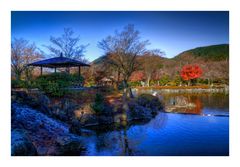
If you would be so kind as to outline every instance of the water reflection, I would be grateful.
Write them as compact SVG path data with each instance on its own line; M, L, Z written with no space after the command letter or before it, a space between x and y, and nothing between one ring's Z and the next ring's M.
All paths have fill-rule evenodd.
M200 99L196 96L188 96L181 95L179 96L164 96L162 101L163 101L165 109L165 111L170 112L188 113L189 114L202 114L202 109L203 107L201 99Z
M164 104L166 113L167 112L182 113L189 114L206 115L215 113L216 115L220 115L222 114L227 115L229 111L229 95L224 93L198 93L196 94L192 93L184 94L162 93L158 90L151 89L153 90L139 90L134 92L134 95L137 96L142 93L153 94L158 97L159 97L160 101ZM207 112L205 112L204 108L208 108ZM209 110L211 110L214 112L209 112ZM221 112L216 112L216 111L220 111Z
M168 119L168 115L164 113L159 113L153 120L146 122L135 122L131 124L123 124L119 123L112 126L98 127L93 128L94 134L95 135L89 136L85 136L86 143L88 144L88 148L86 154L87 155L119 155L124 156L141 155L145 155L144 151L140 149L139 149L143 143L147 140L149 136L148 132L150 132L146 129L146 125L150 125L153 131L159 131L160 129L164 129L164 128L167 124Z
M213 94L205 95L206 94L198 95L159 95L160 98L165 105L173 108L173 113L159 113L153 120L146 122L136 122L133 124L117 124L113 126L99 127L93 131L96 133L94 135L85 137L87 145L87 150L86 155L121 155L125 156L132 155L228 155L229 133L229 121L228 117L203 117L204 114L218 115L221 114L228 114L228 95ZM186 113L188 114L176 114L176 112Z
M205 115L210 114L209 112L205 113L203 109L204 108L209 108L213 110L217 108L219 112L220 111L228 112L230 110L228 109L229 105L228 96L221 94L186 94L178 95L170 94L168 95L160 95L163 103L167 112L173 112L191 114ZM227 114L225 113L221 112L223 113L221 114Z

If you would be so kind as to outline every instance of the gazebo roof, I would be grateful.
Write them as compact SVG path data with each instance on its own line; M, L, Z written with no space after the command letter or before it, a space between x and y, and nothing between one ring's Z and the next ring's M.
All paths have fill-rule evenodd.
M35 66L46 67L53 68L70 67L87 66L91 66L80 61L65 57L61 56L60 57L56 57L48 59L43 60L28 64L28 66Z

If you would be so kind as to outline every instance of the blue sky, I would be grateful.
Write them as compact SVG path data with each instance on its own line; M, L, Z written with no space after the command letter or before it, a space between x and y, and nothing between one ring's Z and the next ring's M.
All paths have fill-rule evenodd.
M229 43L229 12L217 11L212 12L208 11L197 12L191 11L186 12L158 11L145 12L113 11L106 12L100 11L91 12L91 11L80 12L68 11L63 12L33 11L13 11L11 17L12 17L11 24L12 38L23 38L35 43L39 48L47 52L43 45L49 45L50 36L59 36L63 33L63 29L69 27L73 29L76 35L80 35L80 44L89 44L85 57L90 61L91 61L103 55L103 51L97 47L98 42L107 36L113 34L115 30L121 30L128 24L134 24L136 29L140 31L140 35L143 40L149 40L151 44L147 49L160 49L166 53L165 56L170 58L175 56L183 51L197 47L218 44Z

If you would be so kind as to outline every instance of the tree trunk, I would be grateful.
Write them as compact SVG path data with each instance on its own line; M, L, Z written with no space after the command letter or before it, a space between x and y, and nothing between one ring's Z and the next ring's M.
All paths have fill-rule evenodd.
M123 109L125 112L129 110L129 107L127 101L127 83L124 79L123 84L123 88L124 86L123 93Z
M66 67L66 70L65 68L66 73L70 74L70 67Z
M188 86L191 86L191 80L188 80Z
M16 79L18 82L21 78L21 75L22 73L18 71L15 72L16 78Z
M120 71L118 69L117 74L117 89L119 87L120 75Z
M130 98L134 98L131 87L128 87L129 91L129 96Z
M147 85L149 88L150 84L150 77L147 77Z

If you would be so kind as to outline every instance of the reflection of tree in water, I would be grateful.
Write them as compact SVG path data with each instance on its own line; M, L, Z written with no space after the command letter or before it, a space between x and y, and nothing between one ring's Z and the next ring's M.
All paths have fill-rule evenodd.
M144 154L139 150L136 149L140 147L138 146L145 141L148 136L148 131L147 133L148 128L158 130L162 128L166 125L167 119L167 114L165 113L159 113L155 118L148 123L144 125L133 126L132 129L127 129L127 127L126 126L123 130L119 131L119 135L120 145L122 151L122 155L139 155Z
M165 107L169 107L175 112L185 113L196 114L202 114L203 108L218 109L227 109L228 111L229 105L229 96L224 94L216 93L218 94L213 94L207 93L209 94L165 94L161 97L163 98L162 102L163 102Z
M197 115L198 113L200 114L203 108L217 109L220 111L222 111L218 109L227 109L229 108L229 96L222 93L213 94L207 93L209 94L190 94L185 96L188 96L189 102L190 102L194 103L196 107L195 106L194 110Z
M204 107L215 109L228 109L229 107L229 95L224 94L220 94L221 93L217 94L206 94L199 97L203 103L204 105Z
M186 108L186 113L199 114L203 113L202 112L203 107L201 99L197 96L192 96L188 95L188 99L189 103L191 103L195 105L195 107L191 108Z
M123 128L122 130L113 131L105 133L97 133L96 136L96 142L95 147L97 152L108 151L106 152L110 151L112 153L117 152L119 152L115 154L128 155L133 155L133 151L130 146L127 132L128 130L127 128Z
M113 145L111 145L112 142L108 140L112 139L108 136L111 135L107 133L103 134L96 133L96 151L98 152L102 151L106 149L110 149L111 150Z
M114 155L140 155L144 154L139 149L139 145L140 145L145 141L148 136L148 130L158 130L162 128L166 125L167 119L167 114L165 113L159 113L156 117L151 120L150 122L144 123L141 120L141 123L136 123L132 125L129 125L125 124L121 125L121 128L117 127L115 130L102 132L100 131L96 131L96 141L95 148L97 152L110 152Z
M160 129L165 127L167 123L168 119L168 115L166 113L160 112L155 119L157 119L150 122L153 128L156 129Z
M133 155L133 151L129 146L129 141L127 133L127 129L125 128L121 131L119 131L120 148L122 149L122 155Z

